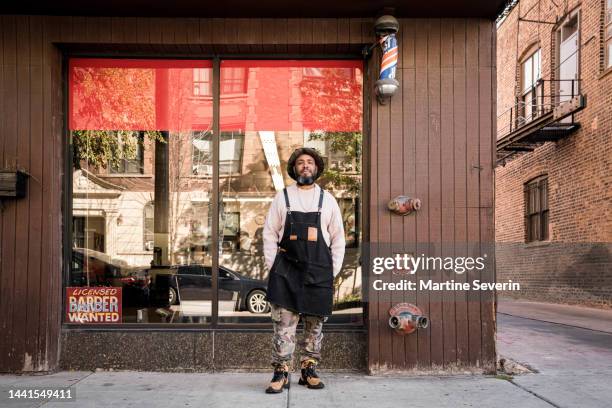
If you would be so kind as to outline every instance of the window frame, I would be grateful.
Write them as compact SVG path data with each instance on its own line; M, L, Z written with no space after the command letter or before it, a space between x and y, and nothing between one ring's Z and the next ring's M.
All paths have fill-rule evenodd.
M549 210L548 179L548 175L542 175L530 180L524 184L524 211L525 243L550 241L550 236L549 226L550 224ZM535 221L536 226L534 231L533 221Z
M524 57L520 63L519 88L519 97L523 105L521 110L524 123L527 123L539 116L542 106L541 98L543 93L542 86L542 50L539 46ZM528 62L531 66L530 73L531 78L529 87L525 85L526 82L525 67ZM535 68L535 58L537 55L537 71ZM527 106L531 106L528 114ZM529 98L529 105L527 103L527 98Z
M201 140L206 140L209 144L209 150L208 154L210 161L196 164L195 155L197 147L192 143L197 134L203 132L193 132L191 139L191 176L196 177L211 178L213 175L213 161L212 157L213 143L213 136L211 132L204 132ZM229 171L225 171L223 166L227 165L228 160L223 160L219 156L219 176L222 177L238 176L242 174L242 153L237 160L229 160L231 163L231 167ZM240 133L221 131L219 141L220 149L222 149L222 143L227 140L222 138L230 135L238 141L240 152L244 150L245 135L244 131ZM195 165L200 166L209 166L210 172L195 173ZM238 168L234 172L234 167Z
M193 73L193 89L192 87L193 96L197 98L212 98L212 70L205 68L193 68L192 75ZM204 77L209 74L211 75L207 78L201 78L200 75ZM204 90L204 92L200 91Z
M612 0L602 0L602 23L601 38L603 51L602 72L604 73L612 71Z
M213 264L213 268L218 270L213 274L211 285L218 290L213 291L213 312L209 322L201 323L129 323L124 322L101 325L93 324L78 324L70 323L65 320L65 302L62 302L62 310L61 325L63 330L96 331L127 331L143 329L148 330L173 331L222 331L262 329L269 330L270 323L227 323L218 321L218 315L214 311L218 306L219 302L218 294L219 290L218 284L219 272L223 266ZM249 55L242 56L221 54L214 57L211 79L212 93L209 97L213 100L213 116L216 116L216 123L212 128L219 133L220 81L220 60L249 59ZM72 254L72 248L70 244L72 237L72 221L63 224L63 269L62 290L70 286L70 278ZM73 193L72 189L73 169L71 160L64 160L64 182L63 210L64 214L73 214ZM362 332L366 330L367 303L363 295L362 324L338 323L332 322L327 324L328 330L346 332ZM357 54L331 54L298 58L306 60L328 60L333 61L347 59L358 61L362 58ZM369 113L364 103L362 110L362 126L361 130L365 146L370 134L371 128L367 119ZM363 64L361 81L362 85L363 100L371 100L371 93L367 86L368 64ZM63 146L65 157L71 157L72 149L69 126L65 121L64 126L65 137ZM212 166L216 165L217 180L213 184L213 194L220 197L219 186L219 181L224 175L219 173L219 157L212 159ZM69 94L68 90L69 78L69 70L64 69L63 76L65 86L63 94L64 103L68 105ZM367 196L368 172L361 171L364 189L361 194L361 198ZM81 56L67 52L63 56L66 67L70 58L77 58ZM211 150L219 152L219 138L213 138ZM283 55L269 54L266 59L275 60L286 60ZM114 58L107 55L93 53L86 58ZM368 152L365 147L362 151L362 163ZM129 177L131 173L112 173L120 176L124 175ZM365 211L359 215L367 221L367 215ZM367 237L361 240L363 245L367 245ZM154 56L158 59L170 59L170 57L164 57ZM245 136L243 132L242 148L244 148ZM212 199L213 208L217 206ZM144 144L142 157L144 161ZM196 98L204 95L192 96Z

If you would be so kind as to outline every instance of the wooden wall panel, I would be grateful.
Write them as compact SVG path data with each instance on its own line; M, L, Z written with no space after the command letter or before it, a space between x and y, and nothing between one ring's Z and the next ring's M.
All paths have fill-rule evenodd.
M370 105L370 117L367 121L370 123L369 158L365 159L368 161L370 170L369 177L369 190L370 196L369 200L364 198L364 206L368 206L369 222L369 231L364 232L364 235L369 237L369 251L371 258L378 255L379 228L380 220L379 214L380 206L378 184L378 167L374 160L379 156L378 149L378 138L379 132L377 119L379 106L376 102L376 98L372 97L372 101ZM367 322L368 336L368 367L377 364L381 361L380 352L380 333L385 327L380 321L378 313L379 305L379 301L378 296L368 288L368 309L367 314L368 318ZM371 58L368 62L370 77L374 76L377 71L377 59ZM379 50L375 50L374 56L379 59ZM368 275L367 281L370 280Z
M416 93L416 154L414 160L416 165L415 174L417 182L414 196L421 199L425 204L416 218L416 250L415 255L428 254L429 250L429 220L430 216L429 191L430 184L428 163L429 155L429 100L428 83L429 79L428 58L428 20L417 20L415 24L416 35L415 40ZM430 332L426 330L417 332L417 367L429 367L431 363ZM416 303L426 315L430 315L429 293L416 290Z
M467 232L468 253L463 256L477 256L480 242L479 205L479 145L480 141L479 132L479 72L478 68L479 58L479 28L477 23L473 24L467 24L466 31L466 48L467 126ZM481 342L480 295L476 292L468 292L468 334L469 362L479 362L481 358Z
M399 35L400 41L400 63L402 94L402 103L403 143L402 157L403 187L406 191L401 191L403 193L416 191L416 135L416 108L417 104L416 95L415 46L416 24L403 21ZM417 227L415 217L402 217L403 229L403 252L415 254L417 249L416 245ZM417 366L417 342L418 336L402 336L404 340L404 361L397 364L403 368L411 368ZM417 301L415 291L404 292L403 301L413 303Z
M0 51L0 160L3 167L20 167L31 174L26 199L5 202L0 217L0 325L0 371L45 371L58 369L62 292L62 190L64 158L64 97L60 48L110 53L128 49L144 53L195 54L219 52L252 53L352 53L373 42L372 20L360 18L326 19L203 19L1 16ZM389 104L382 106L372 96L366 130L369 156L364 159L369 195L364 202L371 218L366 222L372 253L394 244L393 251L435 255L458 254L467 241L477 246L493 238L492 145L494 78L494 26L489 20L401 20L398 75L402 88ZM492 298L471 302L459 293L440 299L420 291L380 295L370 290L368 294L369 369L423 369L486 364L494 355ZM433 319L430 329L405 337L392 334L388 327L388 308L400 301L416 302ZM417 215L399 219L386 211L387 200L402 193L423 199L423 208ZM365 83L373 84L377 77L380 54L378 49L367 63L370 74ZM447 279L439 273L433 279Z
M12 352L16 355L27 355L25 350L28 300L27 294L28 288L28 247L29 217L29 205L17 205L15 223L15 266L13 310L13 333ZM16 78L17 104L16 108L17 118L17 167L25 169L30 169L30 148L29 129L30 125L29 110L30 91L29 30L29 19L25 16L18 16L15 21L16 27L15 33L17 48L16 59L17 73Z
M20 313L15 308L16 297L24 288L16 288L16 284L19 280L15 256L16 242L16 229L17 205L12 202L4 202L1 214L3 231L1 269L3 273L0 282L0 309L2 313L0 329L3 335L2 347L0 350L8 361L2 364L10 370L14 370L17 356L13 341L15 333L19 333L19 329L15 327L15 315ZM17 102L17 55L16 18L12 16L2 16L3 46L4 61L3 68L3 93L2 98L4 103L2 115L3 119L1 132L5 135L3 150L4 161L3 166L13 169L17 168L18 154L17 147L18 143Z
M494 80L494 26L492 22L481 20L410 19L403 21L398 38L400 52L399 73L402 89L393 98L390 105L372 107L371 152L370 233L371 241L388 256L398 252L395 248L384 248L384 244L394 243L402 236L403 252L429 256L478 256L492 241L493 215L493 164L492 160ZM464 367L477 367L489 372L493 370L495 358L493 296L483 297L478 293L469 296L464 292L434 292L418 291L400 296L370 290L369 311L379 318L376 332L370 331L370 370L377 372L398 369L430 370L435 369L453 370ZM402 300L416 303L430 318L430 327L404 338L404 350L400 353L399 338L382 322L390 306ZM423 201L423 208L414 215L401 218L386 214L381 204L400 193L419 198ZM466 276L438 271L417 277L441 281L467 281ZM492 276L494 272L491 266L486 273ZM398 170L404 171L402 177L397 176ZM395 282L398 277L388 277Z
M467 141L466 74L465 58L466 20L456 20L453 25L453 93L454 171L454 256L461 256L465 250L467 239L467 166L466 145ZM457 361L457 365L465 365L469 364L467 294L463 292L456 292L455 297L455 310ZM457 277L456 282L466 282L466 275Z
M441 174L441 120L441 23L439 19L429 19L428 24L428 100L429 104L428 127L429 140L428 147L428 159L429 191L428 206L430 210L429 227L429 241L433 244L427 254L431 256L441 256L441 246L442 242L441 229L441 189L442 185ZM442 367L444 354L443 345L444 334L443 325L442 305L439 292L429 292L430 310L429 314L431 318L429 331L430 341L431 363L433 367ZM442 271L432 271L428 276L435 282L442 282Z
M395 96L389 103L389 112L390 118L395 118L390 121L390 139L388 155L389 159L390 185L389 197L394 197L403 194L404 179L405 175L403 168L403 147L404 143L403 130L403 96L402 87L400 87ZM404 253L403 243L404 224L398 220L393 220L387 210L387 220L390 224L390 241L393 253ZM406 360L405 353L405 337L400 335L395 335L391 337L392 343L392 361L398 361L402 362ZM404 292L392 291L390 298L390 306L404 301ZM396 79L403 84L403 79L401 61L399 61ZM399 282L405 277L400 274L396 274L392 276L392 281ZM385 306L385 312L389 309Z
M4 100L5 96L4 87L4 39L3 30L0 28L0 57L0 166L5 166L5 143L7 138L4 129L5 118L4 117ZM5 311L6 301L2 298L9 293L8 292L7 288L9 284L9 274L0 274L0 310ZM0 218L0 271L2 271L4 252L3 236L6 236L3 231L4 218ZM0 356L6 355L6 341L0 343ZM0 328L4 334L6 332L4 331L6 322L2 321L0 324ZM0 23L4 24L4 19L0 16ZM2 211L0 208L0 215Z

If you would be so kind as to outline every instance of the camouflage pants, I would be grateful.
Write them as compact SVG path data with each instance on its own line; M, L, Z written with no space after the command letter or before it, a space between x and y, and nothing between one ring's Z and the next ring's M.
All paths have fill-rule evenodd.
M274 304L271 304L271 316L273 324L273 329L272 366L285 363L289 365L295 350L296 342L296 329L301 315L304 325L304 335L303 340L300 344L303 350L300 362L310 359L312 359L319 363L321 356L321 348L323 336L322 332L324 317L308 315L302 315Z

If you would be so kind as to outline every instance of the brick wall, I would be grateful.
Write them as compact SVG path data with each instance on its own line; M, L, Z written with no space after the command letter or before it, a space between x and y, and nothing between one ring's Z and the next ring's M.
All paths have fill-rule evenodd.
M579 74L581 89L587 100L587 107L575 115L575 121L580 123L580 130L557 142L549 142L496 168L496 206L497 276L500 281L510 279L521 284L521 291L514 296L535 300L612 306L612 136L612 72L603 70L603 51L602 34L603 0L568 1L567 9L562 1L558 7L548 0L525 0L518 3L498 28L497 67L498 95L497 100L498 116L514 104L520 77L520 61L539 45L542 55L542 79L554 79L556 64L556 25L519 21L519 14L524 19L552 22L560 21L568 10L579 9ZM525 244L524 204L523 187L526 182L542 174L548 174L549 196L549 242Z

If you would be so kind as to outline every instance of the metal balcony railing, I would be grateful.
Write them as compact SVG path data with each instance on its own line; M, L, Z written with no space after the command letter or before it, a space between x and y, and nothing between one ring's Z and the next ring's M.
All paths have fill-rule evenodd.
M529 96L525 100L516 98L515 105L500 114L497 118L498 128L497 132L498 140L512 133L536 119L554 111L555 108L561 106L563 103L570 102L579 95L580 83L581 79L561 80L546 80L540 79L531 87L524 90L523 95Z
M517 98L515 105L497 116L497 145L498 161L504 162L518 152L530 151L544 142L557 140L577 129L578 125L568 118L574 113L585 107L585 101L580 92L580 79L564 80L544 80L540 79L531 87L524 90L521 98Z

